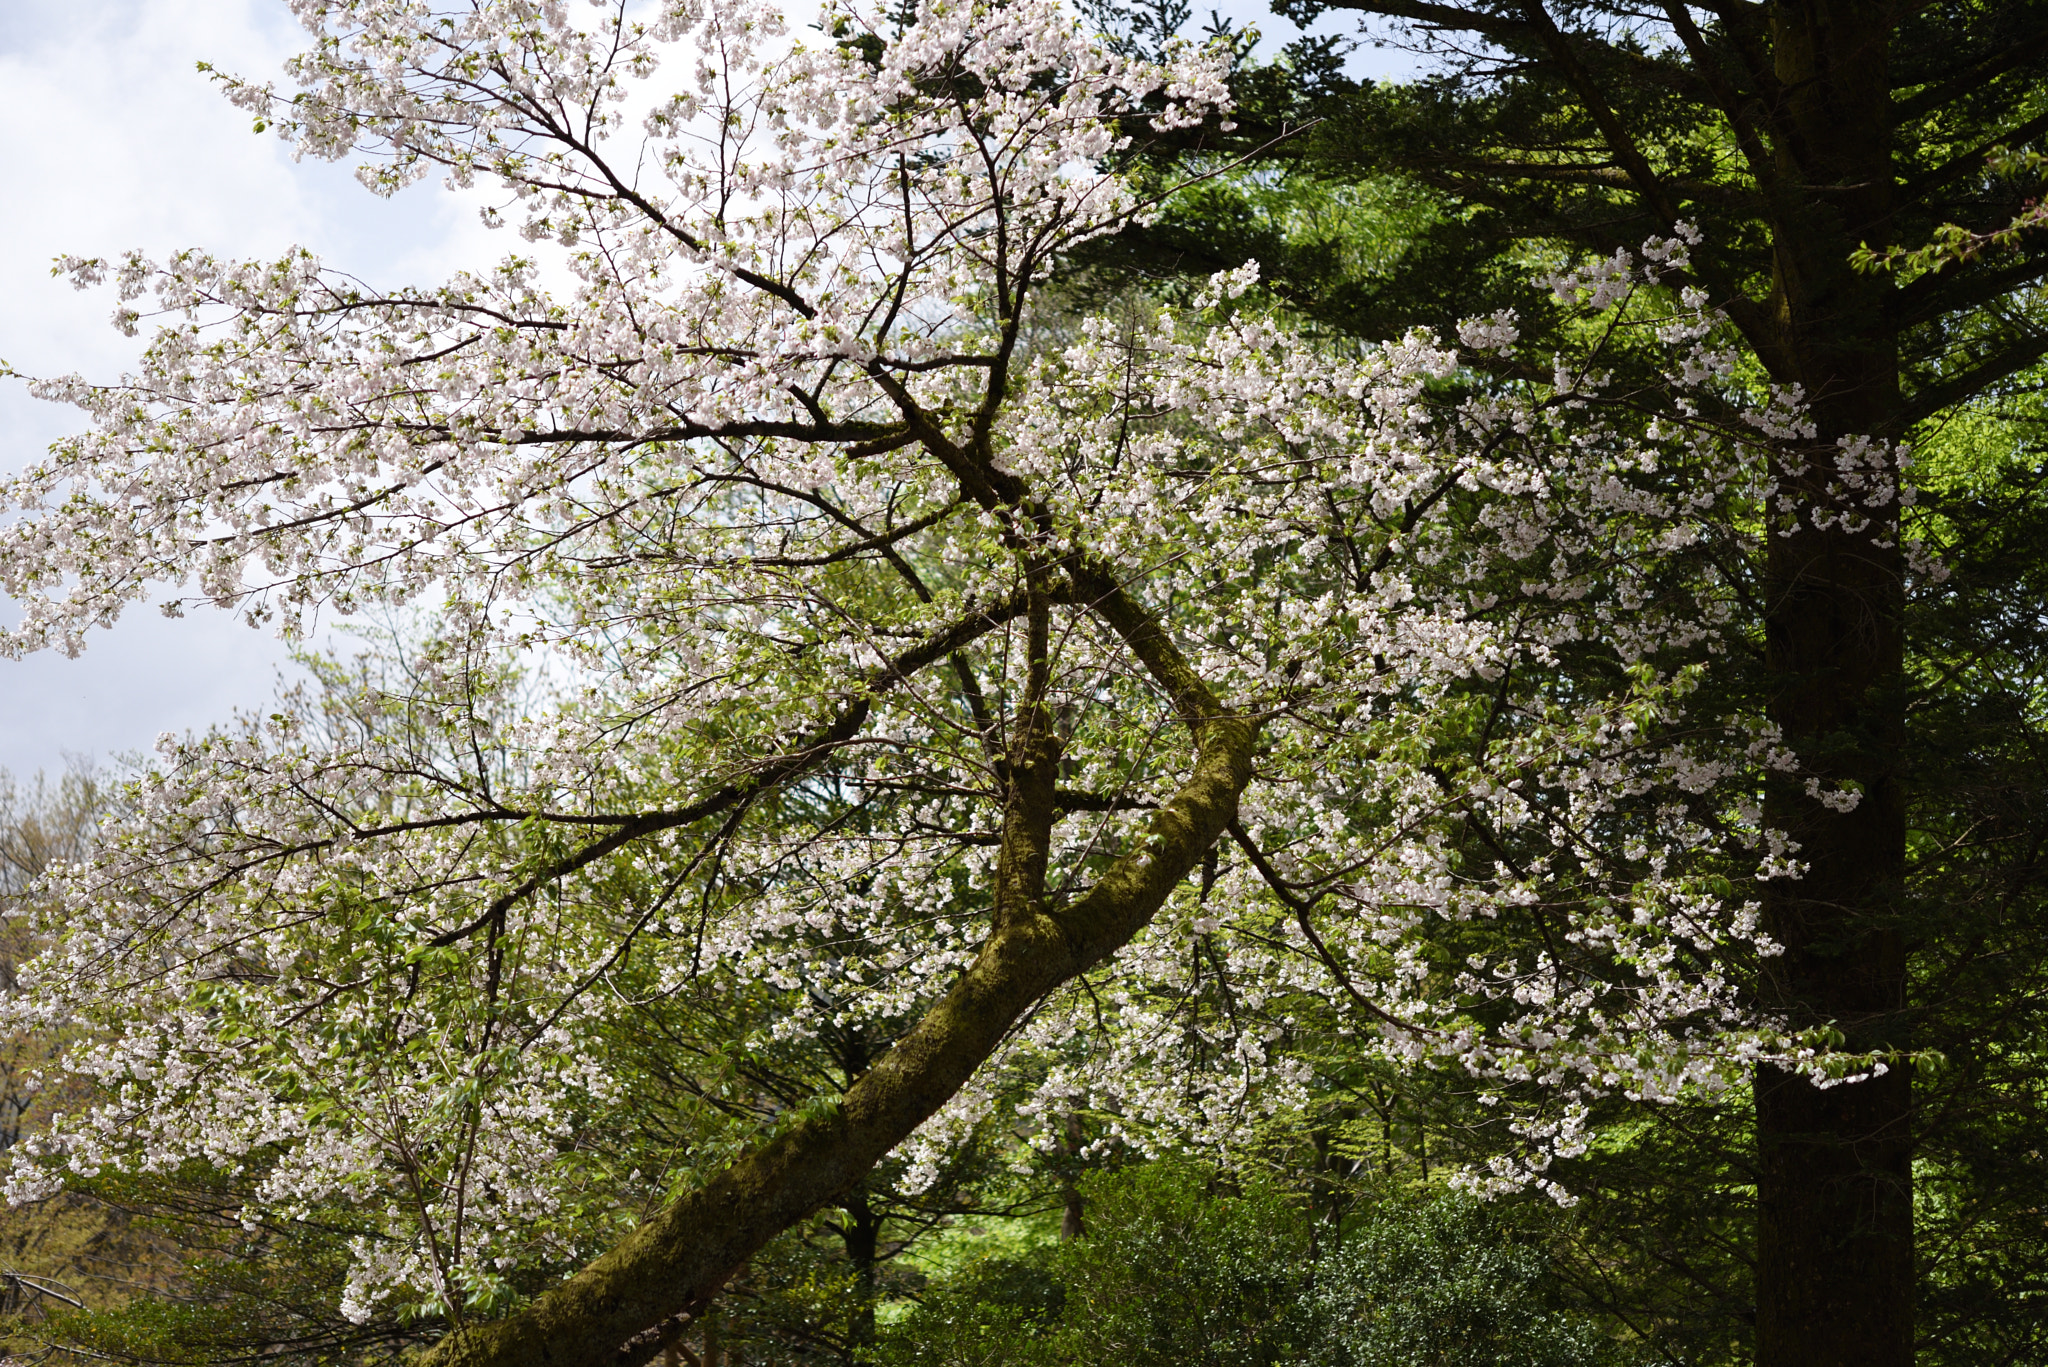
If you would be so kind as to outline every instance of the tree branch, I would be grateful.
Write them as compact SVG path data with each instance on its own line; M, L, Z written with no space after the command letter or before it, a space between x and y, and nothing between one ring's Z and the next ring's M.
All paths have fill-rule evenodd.
M473 921L434 937L430 944L445 947L499 922L513 906L553 880L580 869L649 834L688 825L748 802L771 788L801 774L857 734L869 716L874 698L922 669L949 656L996 627L1026 612L1029 598L1022 592L960 621L869 674L853 704L794 748L755 766L745 777L729 782L710 795L683 808L645 813L622 822L617 829L548 864L496 899Z
M2048 335L2036 335L1996 353L1973 366L1932 385L1917 390L1905 404L1900 419L1900 431L1913 425L2048 356Z
M1204 684L1180 689L1215 706L1196 733L1197 759L1190 779L1151 819L1149 833L1118 860L1089 893L1065 909L1018 917L996 928L972 964L931 1011L852 1086L831 1113L798 1119L695 1191L684 1194L587 1267L506 1320L458 1329L423 1356L420 1367L634 1367L657 1351L650 1339L629 1340L708 1299L737 1267L783 1230L840 1197L947 1101L997 1047L1021 1016L1048 993L1110 955L1147 923L1234 818L1239 795L1250 779L1255 724L1223 713ZM1177 675L1164 629L1111 586L1119 634Z

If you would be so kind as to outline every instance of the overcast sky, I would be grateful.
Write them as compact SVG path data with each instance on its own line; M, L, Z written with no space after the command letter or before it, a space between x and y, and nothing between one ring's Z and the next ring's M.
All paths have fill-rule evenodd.
M281 0L0 0L0 178L10 209L0 217L0 357L25 374L116 378L140 347L106 323L114 300L103 290L80 294L48 274L52 257L200 247L221 255L266 256L303 244L330 264L383 285L437 282L457 266L491 260L513 244L483 230L470 206L428 181L384 202L363 191L341 165L296 162L274 137L252 135L249 116L229 105L195 68L198 61L254 78L274 78L301 36ZM173 622L144 607L94 638L82 658L0 659L0 767L18 774L149 747L160 732L196 729L267 700L287 660L277 640L207 610ZM72 410L31 400L16 382L0 381L0 467L17 470L75 427ZM1294 31L1255 0L1212 6L1282 41ZM1365 50L1355 67L1395 75L1399 54Z

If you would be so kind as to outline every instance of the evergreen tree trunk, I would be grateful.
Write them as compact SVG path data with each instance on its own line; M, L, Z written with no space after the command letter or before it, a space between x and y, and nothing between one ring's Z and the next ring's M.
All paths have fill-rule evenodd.
M1893 16L1885 4L1837 6L1806 0L1773 8L1771 39L1782 106L1774 239L1775 321L1792 376L1805 388L1818 430L1810 447L1788 449L1777 478L1797 505L1798 530L1772 535L1768 555L1767 653L1771 719L1803 764L1803 775L1776 775L1766 797L1766 823L1796 840L1804 876L1766 884L1766 925L1786 951L1765 965L1767 989L1799 1024L1834 1024L1853 1048L1904 1047L1905 953L1892 916L1905 862L1904 802L1896 764L1903 732L1902 583L1895 500L1875 509L1840 476L1838 439L1895 434L1899 407L1898 350L1885 313L1889 279L1852 270L1851 251L1886 241L1893 179L1888 72ZM1908 1367L1913 1358L1913 1240L1910 1181L1911 1075L1898 1068L1881 1078L1827 1089L1771 1069L1757 1079L1759 1186L1757 1361L1760 1367ZM1828 786L1850 781L1864 794L1852 811L1834 811L1807 794L1804 776L1818 774ZM1860 533L1835 519L1870 518Z
M1085 1202L1078 1188L1078 1170L1083 1138L1081 1122L1077 1114L1070 1112L1065 1118L1058 1150L1067 1163L1067 1169L1061 1180L1063 1199L1062 1219L1059 1234L1060 1242L1069 1242L1086 1236Z
M857 1192L843 1207L842 1239L847 1256L855 1274L854 1292L856 1303L849 1327L849 1362L859 1350L875 1339L882 1217L873 1210L864 1193Z

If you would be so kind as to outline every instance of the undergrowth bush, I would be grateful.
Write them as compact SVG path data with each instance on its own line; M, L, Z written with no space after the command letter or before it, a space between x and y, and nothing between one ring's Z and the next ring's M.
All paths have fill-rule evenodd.
M1196 1163L1164 1160L1085 1181L1089 1233L1084 1239L976 1261L930 1281L914 1310L886 1327L876 1348L877 1367L1356 1367L1604 1367L1639 1361L1588 1317L1565 1308L1547 1278L1546 1218L1444 1192L1379 1192L1338 1225L1318 1221L1292 1193L1262 1177L1226 1180Z

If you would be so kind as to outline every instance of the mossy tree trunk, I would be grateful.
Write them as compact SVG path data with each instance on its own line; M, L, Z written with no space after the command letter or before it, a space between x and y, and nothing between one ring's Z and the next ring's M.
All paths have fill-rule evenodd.
M870 1169L956 1093L1034 1002L1116 951L1152 917L1234 819L1239 796L1250 779L1255 726L1225 710L1154 617L1109 575L1078 556L1035 576L1043 591L1028 612L1034 670L1014 724L991 932L971 965L924 1017L852 1085L831 1113L798 1118L696 1190L680 1197L587 1267L505 1320L462 1327L425 1354L420 1367L627 1367L652 1360L716 1294L733 1271L777 1234L847 1195ZM1151 817L1149 832L1109 868L1085 897L1055 906L1044 895L1060 746L1044 699L1051 594L1056 589L1112 628L1186 722L1195 750L1189 781Z

